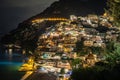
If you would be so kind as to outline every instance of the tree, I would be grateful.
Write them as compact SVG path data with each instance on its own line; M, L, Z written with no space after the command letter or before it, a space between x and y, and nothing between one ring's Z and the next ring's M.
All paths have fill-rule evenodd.
M120 34L119 32L117 39L118 42L120 42Z
M84 40L80 40L82 41L77 41L76 44L76 48L75 48L77 52L81 52L83 50L84 44L83 45Z
M106 59L110 64L111 62L113 66L114 63L115 65L119 63L120 63L120 43L114 43L114 47L113 45L114 49L113 52L106 55Z
M62 67L60 73L63 74L65 74L65 69L63 68Z
M118 26L120 26L120 0L108 0L107 2L108 10L107 11L109 15L113 17L115 25Z
M89 48L86 46L84 46L84 40L85 42L84 38L81 38L81 40L76 42L76 46L75 50L78 54L79 55L84 55L88 53L89 52Z
M99 54L99 55L103 52L104 54L104 49L101 47L95 47L94 46L90 47L90 48L92 52L92 53Z
M115 42L111 41L110 41L106 43L106 49L107 53L112 53L114 50L114 46Z
M74 68L78 68L78 67L82 62L82 60L78 58L71 61L73 62L71 64L73 68L76 67Z

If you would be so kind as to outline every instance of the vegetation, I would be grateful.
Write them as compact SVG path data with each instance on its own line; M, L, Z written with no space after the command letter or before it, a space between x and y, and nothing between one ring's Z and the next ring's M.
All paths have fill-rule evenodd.
M107 61L112 64L116 64L120 63L120 43L114 43L113 45L113 49L115 49L111 52L113 53L106 54L106 61Z
M87 53L86 50L83 49L85 48L83 43L84 41L82 38L81 41L77 41L76 44L75 52L76 51L79 55L79 53L82 54L86 54Z
M120 0L108 0L107 3L107 5L109 9L107 10L108 14L114 18L114 23L118 26L120 26Z
M120 68L120 64L117 65L112 68L111 68L109 64L105 63L101 62L103 63L100 63L100 64L93 67L83 68L74 69L72 74L71 77L73 80L120 80L119 73L120 75L119 69L120 71L119 66ZM101 64L103 65L100 65Z
M83 67L75 68L73 70L73 74L72 72L71 78L74 80L120 80L119 73L120 75L120 68L119 70L120 66L120 43L116 42L109 42L108 44L107 42L107 47L106 47L108 51L107 50L108 54L105 54L105 60L100 62L98 62L94 65L96 66L84 68Z
M66 73L65 72L65 69L63 67L60 72L62 74Z
M78 58L73 60L72 59L71 66L74 68L78 68L78 65L79 67L82 62L82 60Z

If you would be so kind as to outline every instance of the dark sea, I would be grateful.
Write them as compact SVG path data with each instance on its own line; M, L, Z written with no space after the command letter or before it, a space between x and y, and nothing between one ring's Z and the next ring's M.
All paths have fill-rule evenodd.
M24 55L22 55L20 51L18 49L13 51L12 49L1 50L0 48L0 80L20 80L21 78L25 73L26 72L19 72L18 70L23 63Z

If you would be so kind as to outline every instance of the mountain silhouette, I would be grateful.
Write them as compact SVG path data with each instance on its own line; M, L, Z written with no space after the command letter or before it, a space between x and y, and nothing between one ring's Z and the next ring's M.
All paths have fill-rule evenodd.
M51 25L55 24L60 21L55 22L54 20L54 22L50 21L45 21L39 24L41 25L37 26L37 27L32 25L31 21L35 19L44 18L48 18L52 17L57 18L55 17L59 18L60 17L65 18L69 18L70 15L83 16L87 16L89 14L95 14L100 15L104 13L104 8L106 8L106 1L108 0L58 0L60 1L56 1L53 3L47 8L42 12L41 13L31 17L28 19L19 24L18 27L14 30L13 30L7 34L3 37L2 36L1 42L4 44L11 44L11 43L20 45L24 48L26 48L26 47L30 49L34 49L36 45L36 41L37 41L39 36L43 33L45 32L46 28L50 27Z

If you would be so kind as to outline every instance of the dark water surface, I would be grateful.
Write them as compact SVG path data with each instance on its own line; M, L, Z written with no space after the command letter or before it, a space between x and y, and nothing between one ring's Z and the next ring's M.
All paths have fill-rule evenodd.
M4 50L4 51L0 49L0 80L20 80L21 78L25 73L26 72L19 72L18 70L23 63L22 60L23 62L24 57L25 56L20 53L22 52L9 50Z

